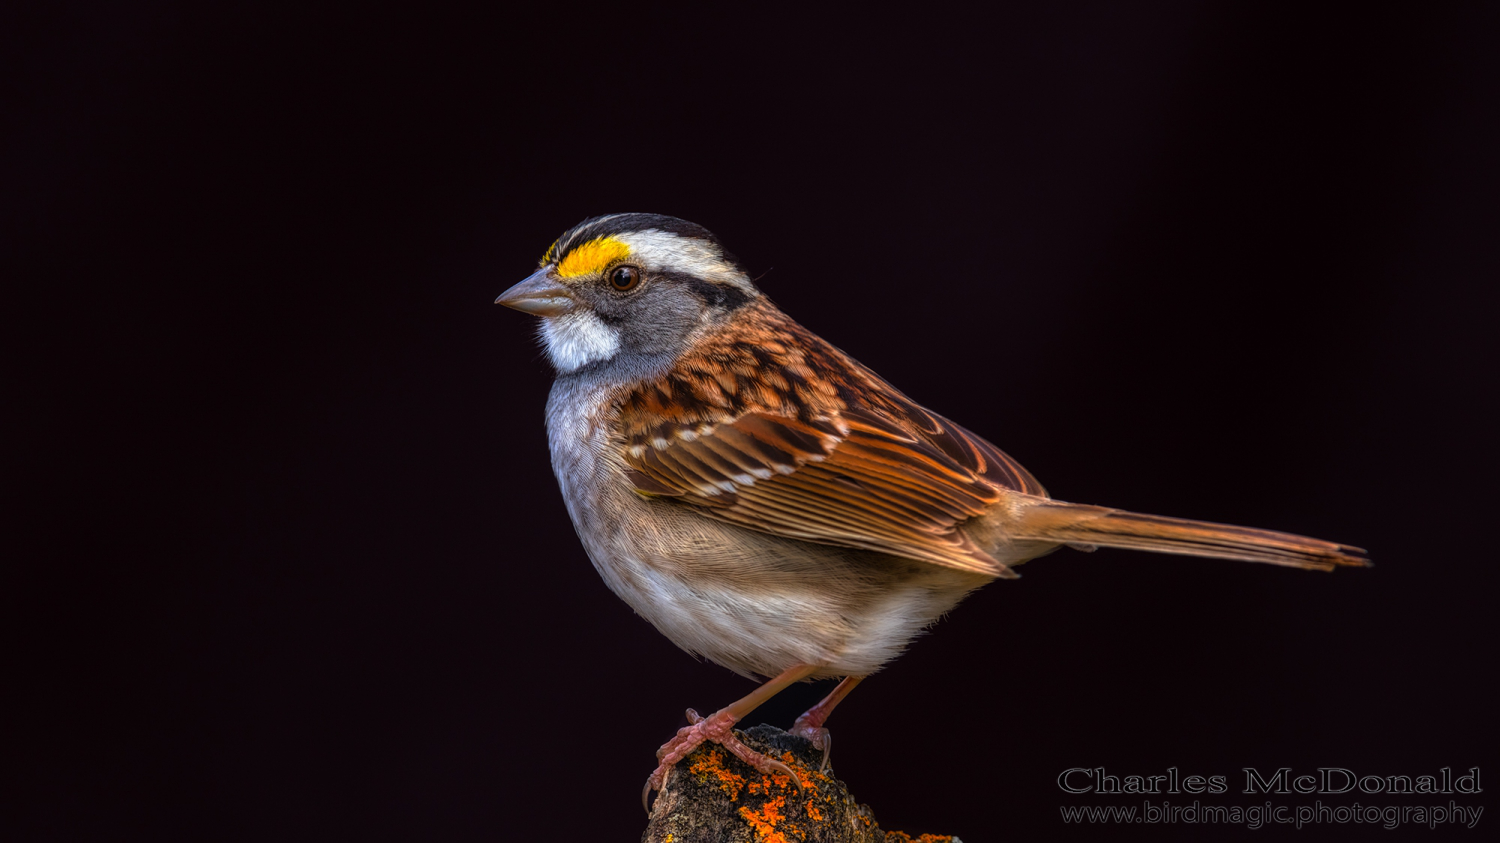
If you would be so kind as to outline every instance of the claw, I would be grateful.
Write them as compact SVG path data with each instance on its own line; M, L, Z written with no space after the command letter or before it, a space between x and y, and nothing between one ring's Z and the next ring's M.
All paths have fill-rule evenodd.
M803 789L800 779L794 771L787 765L775 759L763 756L763 763L777 770L790 778L796 785L799 791Z
M679 729L676 738L659 748L656 753L657 761L662 761L679 739L687 739L692 733L692 727L706 719L690 708L685 711L685 715L690 725ZM652 790L659 790L665 785L666 775L660 766L646 781L642 791L642 804L649 817L651 813L649 797Z
M818 771L823 774L828 769L831 753L831 733L827 728L807 726L800 717L798 723L794 724L791 734L800 736L808 740L814 747L823 751L823 757Z

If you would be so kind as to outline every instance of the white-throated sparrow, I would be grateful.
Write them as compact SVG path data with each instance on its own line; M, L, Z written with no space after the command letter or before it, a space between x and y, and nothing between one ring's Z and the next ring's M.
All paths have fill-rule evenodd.
M597 570L614 592L678 646L748 676L774 677L745 698L679 731L661 750L646 789L659 788L671 766L704 740L716 740L762 771L786 768L741 745L731 733L732 724L794 681L842 676L833 694L799 718L793 728L827 749L825 719L852 686L898 655L913 638L972 590L1061 545L1119 547L1319 569L1368 564L1358 548L1272 531L1154 516L1051 500L1032 475L992 444L910 400L880 377L784 315L755 287L737 261L703 227L664 215L622 214L589 219L563 234L544 255L538 271L500 296L496 302L541 317L541 338L558 373L546 409L553 466L573 523Z

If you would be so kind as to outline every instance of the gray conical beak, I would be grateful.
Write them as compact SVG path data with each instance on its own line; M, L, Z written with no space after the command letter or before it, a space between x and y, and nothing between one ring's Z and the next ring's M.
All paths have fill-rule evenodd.
M494 302L520 311L543 317L557 316L570 312L578 306L578 302L566 288L551 277L549 267L544 267L500 295Z

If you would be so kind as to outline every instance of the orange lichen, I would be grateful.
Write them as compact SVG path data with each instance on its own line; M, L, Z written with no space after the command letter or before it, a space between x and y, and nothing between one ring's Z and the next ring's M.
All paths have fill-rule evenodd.
M740 815L756 833L757 839L766 843L788 843L786 835L775 827L785 818L781 811L785 804L785 797L777 797L763 803L759 811L755 811L748 807L742 807L738 809Z
M772 785L779 790L784 790L793 784L792 778L781 772L770 772L763 775L759 781L752 781L747 786L747 790L753 794L772 792ZM794 772L801 786L816 789L805 773L800 771L795 763L795 758L789 753L785 753L782 758Z
M923 834L916 838L899 831L887 832L886 843L951 843L953 838L947 835Z
M702 783L714 782L734 802L747 783L743 777L725 768L723 755L717 750L710 750L698 754L688 770Z
M759 808L744 806L738 808L739 817L754 831L757 843L794 843L807 840L808 830L786 816L788 798L798 799L791 812L804 815L813 822L826 822L830 816L828 809L834 807L834 799L822 785L833 781L822 773L807 767L790 752L781 753L779 758L792 772L792 777L777 770L757 777L740 776L724 765L727 757L720 749L706 749L693 755L688 770L700 784L714 784L732 801L737 801L741 793L749 794L751 803L760 802ZM948 843L952 838L930 835L916 838L897 832L890 839L892 843ZM867 827L872 825L869 818L861 816Z
M820 773L809 774L807 770L791 752L787 751L782 753L780 760L793 770L797 777L802 789L820 790L813 780L813 776L826 781L826 777ZM783 775L777 779L778 784L785 784L782 780L787 778Z

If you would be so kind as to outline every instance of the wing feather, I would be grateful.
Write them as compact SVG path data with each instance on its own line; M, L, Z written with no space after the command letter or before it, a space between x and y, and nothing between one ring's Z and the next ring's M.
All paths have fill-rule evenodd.
M1021 467L992 444L916 404L850 358L762 302L753 329L767 335L758 342L732 338L706 344L659 381L640 386L620 402L623 456L629 479L642 494L698 508L704 515L756 530L802 540L878 551L971 571L1005 576L1006 567L975 545L961 525L988 510L1009 490L1045 497L1045 490Z

